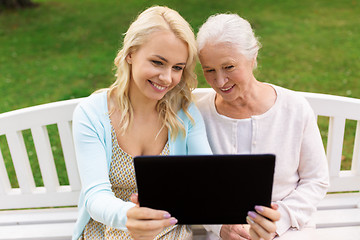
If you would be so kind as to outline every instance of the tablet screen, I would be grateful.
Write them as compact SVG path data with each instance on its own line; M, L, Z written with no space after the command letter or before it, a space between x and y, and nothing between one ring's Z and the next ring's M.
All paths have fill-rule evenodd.
M134 163L140 206L167 211L178 220L178 224L246 224L247 211L254 211L255 205L270 206L275 162L275 156L271 154L253 154L249 155L198 155L176 156L139 156L134 158Z

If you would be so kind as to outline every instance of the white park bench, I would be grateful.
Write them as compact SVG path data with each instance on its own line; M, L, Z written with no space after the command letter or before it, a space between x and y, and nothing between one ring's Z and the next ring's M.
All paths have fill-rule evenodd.
M0 147L7 146L12 163L15 170L18 186L14 187L9 179L8 168L4 160L4 154L0 153L0 240L17 239L70 239L77 216L77 203L81 185L79 178L73 144L71 129L72 114L74 109L81 99L74 99L31 107L0 114ZM314 218L317 228L317 239L337 240L342 239L347 240L360 239L360 106L360 99L356 99L315 93L301 93L307 98L313 108L316 115L329 117L329 123L327 143L327 153L331 186L326 197L319 205ZM53 155L53 151L47 128L50 125L56 125L59 136L69 184L60 184ZM341 164L344 134L346 119L356 121L356 129L351 170L341 170ZM43 182L43 186L36 186L29 158L29 154L23 136L23 131L30 131L32 136ZM197 236L205 232L197 226L194 229ZM210 89L197 89L195 94L200 94Z

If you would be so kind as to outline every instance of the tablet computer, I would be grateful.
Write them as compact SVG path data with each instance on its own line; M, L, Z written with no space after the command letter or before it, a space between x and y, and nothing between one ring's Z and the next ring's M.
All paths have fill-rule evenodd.
M247 213L254 210L255 205L270 206L271 200L275 159L275 155L269 154L252 154L250 155L198 155L176 156L172 155L164 156L140 156L134 157L134 163L140 206L167 211L178 220L178 224L246 224Z

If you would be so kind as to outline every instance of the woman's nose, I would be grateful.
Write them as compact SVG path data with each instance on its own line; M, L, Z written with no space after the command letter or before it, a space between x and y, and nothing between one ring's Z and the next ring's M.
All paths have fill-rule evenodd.
M224 86L228 81L228 79L226 75L220 72L216 75L216 77L215 81L217 86L220 87Z
M171 73L171 69L163 69L159 76L159 78L164 85L166 85L170 84L172 80L171 80L172 78Z

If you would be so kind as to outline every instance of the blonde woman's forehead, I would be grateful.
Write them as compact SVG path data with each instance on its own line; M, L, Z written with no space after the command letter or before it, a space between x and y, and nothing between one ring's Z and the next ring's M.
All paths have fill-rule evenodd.
M189 54L187 45L184 41L180 39L173 33L169 31L160 31L150 34L146 41L140 46L138 50L149 55L156 56L160 56L164 58L168 61L174 63L186 63Z

